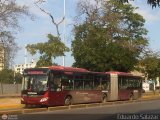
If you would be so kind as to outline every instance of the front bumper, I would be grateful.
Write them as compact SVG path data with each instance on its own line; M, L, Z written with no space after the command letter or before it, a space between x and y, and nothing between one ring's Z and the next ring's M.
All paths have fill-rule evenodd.
M48 97L43 97L45 96L41 97L37 97L25 96L26 97L21 97L21 104L34 105L48 105Z

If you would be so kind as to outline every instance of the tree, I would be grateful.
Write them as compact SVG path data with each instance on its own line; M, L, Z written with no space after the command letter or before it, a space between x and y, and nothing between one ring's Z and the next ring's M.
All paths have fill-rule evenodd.
M1 75L0 80L1 83L13 84L14 82L18 83L22 83L22 77L23 75L19 73L14 73L14 71L10 69L2 69L4 70L0 71L0 77Z
M47 2L43 0L36 0L34 3L41 11L49 16L52 22L56 28L57 36L59 39L60 41L60 36L59 25L65 20L65 16L63 16L61 20L57 22L56 21L53 15L52 14L41 7L40 8L40 4L44 3L42 2Z
M148 4L152 6L153 7L155 7L160 6L160 0L146 0ZM126 3L127 2L128 4L129 0L117 0L123 3Z
M14 72L12 70L8 69L2 69L4 70L0 71L0 77L1 75L0 80L0 82L3 83L13 83L14 81Z
M151 79L156 80L156 77L160 77L160 57L159 53L154 53L153 51L149 50L150 51L146 51L142 58L139 60L139 66L138 64L139 68L139 72L140 71L145 74L147 79Z
M24 16L28 16L32 18L33 16L33 15L29 13L29 11L28 7L24 5L22 6L18 5L16 2L16 0L0 0L0 43L4 45L6 55L5 58L5 62L6 62L5 66L8 67L9 61L10 63L13 59L18 48L17 45L14 40L15 40L15 36L14 38L15 33L20 30L21 26L20 28L19 22L19 18L22 18Z
M15 73L15 78L14 76L15 81L14 81L17 85L17 83L21 84L22 82L23 75L19 73Z
M45 43L38 43L35 45L28 45L27 47L29 51L33 54L33 51L36 52L36 50L39 50L41 55L39 61L37 63L37 67L45 66L56 65L57 65L56 63L52 63L52 57L55 58L59 56L65 56L65 53L63 52L68 52L69 50L69 49L65 44L61 42L61 39L60 34L61 36L59 29L59 25L65 20L65 16L63 16L61 20L57 22L54 17L53 14L52 14L46 10L39 6L44 2L47 2L43 0L36 0L34 3L36 6L37 7L44 13L50 17L51 21L56 28L57 35L56 37L50 34L48 34L49 41ZM44 48L41 47L43 46Z
M52 34L48 34L48 38L49 40L47 42L34 44L27 45L27 47L26 47L29 52L33 55L36 55L34 54L38 53L40 54L40 58L38 62L37 63L36 67L40 67L49 66L53 65L55 63L52 63L52 58L54 58L54 59L59 56L64 56L64 52L68 52L69 50L69 48L65 46L65 44L60 41L58 37L53 36Z
M86 68L90 70L97 71L105 71L112 70L125 71L129 71L133 70L138 61L138 58L143 50L147 46L148 42L146 38L147 31L144 27L144 23L145 21L142 16L134 12L135 8L128 4L119 4L113 0L107 1L103 0L99 1L100 0L95 0L95 4L93 4L89 1L80 1L78 4L78 10L79 12L77 16L78 20L84 20L81 22L78 21L75 25L74 29L75 37L72 43L72 47L73 55L75 59L73 66Z
M18 49L18 47L14 40L15 40L15 39L11 32L7 31L9 32L6 31L2 33L1 36L1 40L4 42L0 42L1 46L0 51L4 51L4 57L5 58L1 57L2 60L3 58L2 63L4 63L4 68L9 68L10 64L12 64L13 60L14 57Z

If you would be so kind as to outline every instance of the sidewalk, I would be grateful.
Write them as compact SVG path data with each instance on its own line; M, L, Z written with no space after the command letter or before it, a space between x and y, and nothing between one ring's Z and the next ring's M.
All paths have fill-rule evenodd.
M141 99L160 99L160 92L158 91L148 91L150 92L143 93Z
M20 99L20 95L14 94L16 95L0 95L0 110L11 109L15 109L18 108L16 109L21 108L24 106L22 105L21 104Z

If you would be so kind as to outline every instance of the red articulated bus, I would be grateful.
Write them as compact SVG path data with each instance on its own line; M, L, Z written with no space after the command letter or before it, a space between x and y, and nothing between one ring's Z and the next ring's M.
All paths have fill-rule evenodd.
M142 88L142 78L139 76L135 76L131 74L127 73L119 72L92 72L85 69L79 68L68 67L56 66L50 66L52 67L42 68L29 68L24 70L23 76L21 96L21 103L27 105L38 105L47 106L68 105L82 103L87 103L102 102L120 100L137 99L141 96Z

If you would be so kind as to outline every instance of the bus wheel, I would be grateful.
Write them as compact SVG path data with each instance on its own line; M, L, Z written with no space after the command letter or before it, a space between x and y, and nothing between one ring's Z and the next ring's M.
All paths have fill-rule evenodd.
M131 94L129 100L132 101L134 97L133 94Z
M65 105L67 105L67 106L72 104L72 98L69 96L68 95L65 99Z
M108 102L107 101L107 95L105 93L102 98L102 103Z
M30 108L32 106L28 104L24 104L26 105L23 107L28 108Z

